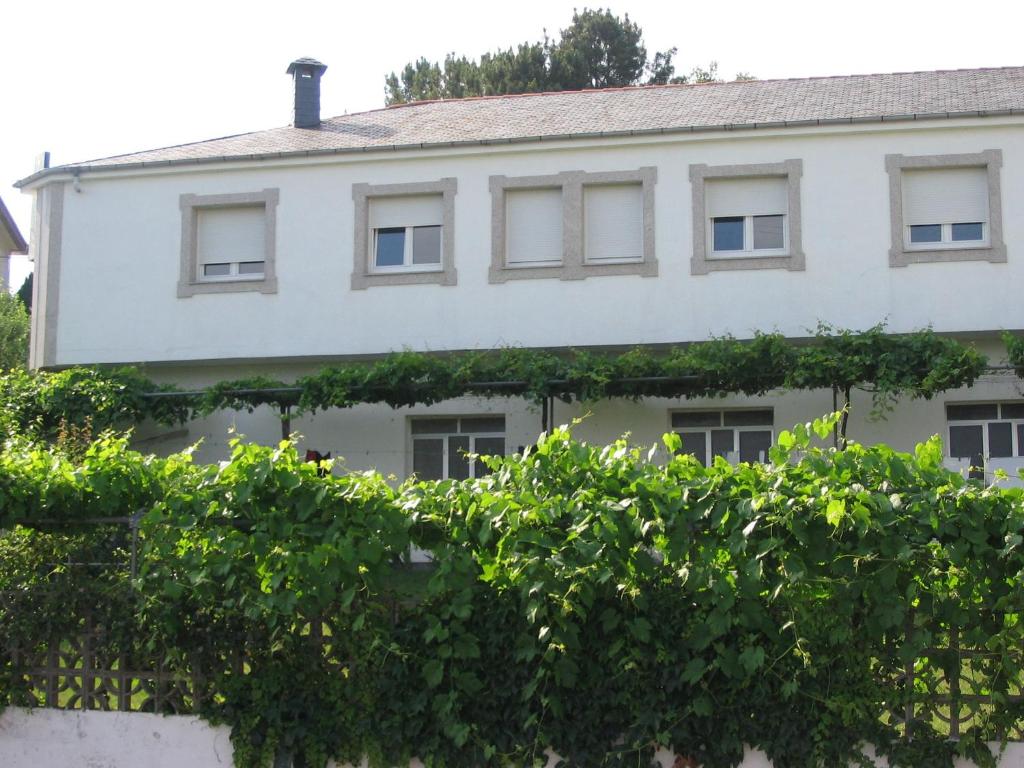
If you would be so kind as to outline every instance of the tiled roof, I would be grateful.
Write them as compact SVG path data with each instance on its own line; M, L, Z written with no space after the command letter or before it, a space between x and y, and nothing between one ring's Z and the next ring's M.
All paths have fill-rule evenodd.
M343 152L616 135L874 121L1024 113L1024 67L864 75L692 85L635 87L420 102L326 119L317 129L285 127L90 161L47 171L215 161Z

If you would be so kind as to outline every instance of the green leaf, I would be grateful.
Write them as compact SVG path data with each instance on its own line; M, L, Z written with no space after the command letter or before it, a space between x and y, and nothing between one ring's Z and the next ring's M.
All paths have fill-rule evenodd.
M440 660L432 659L423 666L423 676L428 688L435 688L441 683L444 672L444 665Z
M831 499L828 503L826 511L826 519L828 523L834 527L838 527L842 520L846 514L846 504L844 500L840 499Z

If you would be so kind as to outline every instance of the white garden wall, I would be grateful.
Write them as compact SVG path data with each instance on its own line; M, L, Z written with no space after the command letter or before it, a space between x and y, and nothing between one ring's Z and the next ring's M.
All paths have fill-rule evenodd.
M233 765L229 731L225 726L215 727L193 717L132 713L9 708L0 715L0 765L4 768L48 768L52 766L86 766L90 768L228 768ZM1024 764L1024 743L1015 743L1007 746L998 763L999 768L1021 768ZM740 768L773 768L771 763L761 752L749 751ZM674 755L662 749L656 756L662 768L672 768ZM414 760L409 768L423 768L419 760ZM957 762L958 768L968 768L969 762ZM547 768L554 765L556 758L552 755Z

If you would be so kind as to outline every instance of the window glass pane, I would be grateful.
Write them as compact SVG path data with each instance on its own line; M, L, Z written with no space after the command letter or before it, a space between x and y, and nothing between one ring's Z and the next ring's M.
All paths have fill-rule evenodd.
M978 466L982 464L983 444L983 429L981 425L971 425L969 426L950 426L949 455L956 458L970 459L972 466Z
M988 425L989 437L989 456L997 458L1013 456L1012 445L1012 425L1008 422L993 422Z
M910 226L910 241L913 243L922 243L941 242L941 225L937 224L928 224L926 225L914 225Z
M238 273L241 275L262 275L264 272L264 261L253 261L251 262L241 262L238 266Z
M413 471L420 479L429 480L436 480L443 479L444 461L444 440L440 438L430 438L428 439L417 439L413 441Z
M505 420L504 416L496 416L494 417L469 417L461 419L461 432L466 433L503 433L505 429Z
M230 264L224 263L212 263L203 265L203 273L205 277L222 276L226 276L230 275Z
M734 445L734 431L730 429L725 430L711 430L711 444L712 456L720 456L724 457L735 450Z
M744 249L744 217L721 217L713 219L713 251L738 251Z
M412 434L441 434L458 432L457 418L419 418L411 421L411 430Z
M384 228L376 230L376 254L375 263L377 267L398 266L404 263L405 228Z
M474 448L474 452L481 455L503 456L505 453L505 442L504 438L492 437L481 437L475 439ZM474 473L474 477L481 477L491 472L479 459L475 462Z
M1018 424L1017 427L1017 456L1024 456L1024 424Z
M1001 405L1001 416L1005 419L1024 419L1024 403L1005 403Z
M947 419L951 421L976 421L998 419L997 404L976 404L946 405Z
M773 426L773 413L772 409L755 410L725 411L724 416L724 422L725 426Z
M721 411L685 411L683 412L677 412L672 414L672 426L678 428L712 426L722 426Z
M753 216L753 249L781 249L785 247L783 235L784 231L782 215L773 215L769 216Z
M974 223L956 223L952 224L952 241L979 241L983 239L983 224L979 222Z
M469 462L467 455L470 449L470 438L467 436L450 436L448 439L448 479L462 480L469 477Z
M745 431L739 433L739 457L741 462L763 462L767 460L768 452L772 442L772 433L769 429L764 431Z
M679 433L682 442L681 453L693 455L702 464L707 466L706 433L701 432L697 433Z
M441 264L441 226L420 226L413 229L413 255L412 260L414 264Z

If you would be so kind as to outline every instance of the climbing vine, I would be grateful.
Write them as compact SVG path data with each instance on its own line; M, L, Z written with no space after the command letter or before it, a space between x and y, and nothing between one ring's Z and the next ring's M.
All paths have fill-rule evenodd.
M56 372L32 372L12 370L0 376L0 426L9 434L28 434L44 440L54 440L63 427L88 423L96 434L107 429L126 429L147 419L165 423L181 423L189 418L191 407L190 400L174 397L148 397L152 393L173 391L173 387L156 384L132 368L102 369L78 367Z
M1018 377L1024 378L1024 337L1016 336L1006 333L1003 338L1007 351L1008 362L1013 366Z
M895 767L950 768L959 753L984 766L995 765L985 743L1024 723L1024 706L1014 696L1023 682L1024 610L1024 490L987 487L945 470L937 438L908 454L852 443L842 450L816 448L812 436L827 437L838 416L781 432L767 464L703 464L679 452L678 437L664 437L668 460L658 463L622 442L595 448L557 429L519 456L485 459L492 474L469 481L407 482L395 490L373 472L334 475L300 459L290 442L268 448L235 441L229 462L199 467L186 453L162 459L137 455L121 438L103 437L77 457L14 439L0 461L0 648L25 647L78 628L76 611L97 610L117 646L157 650L172 668L202 672L204 717L231 725L236 765L266 765L283 749L307 767L369 758L373 765L400 765L416 754L430 767L532 765L551 747L574 767L647 765L658 745L710 768L732 768L747 745L764 750L778 768L828 768L860 759L864 743L874 743ZM956 743L948 740L935 701L966 662L974 689L991 695ZM124 540L82 522L117 511L140 511L139 572L71 570L64 562L124 560ZM0 671L0 701L24 701L23 675L7 661ZM946 648L954 637L985 652L966 661ZM424 571L408 563L411 546L433 553L434 565ZM908 663L915 668L915 686L902 682ZM910 708L912 741L900 718Z
M872 392L876 412L882 412L901 396L932 398L937 392L971 385L986 369L988 362L974 347L927 330L898 335L886 334L882 325L858 332L821 325L807 342L795 342L776 334L758 334L746 341L725 337L659 351L641 347L617 354L582 351L555 352L515 348L455 354L394 353L373 361L329 366L292 382L257 377L220 382L198 393L155 384L133 369L101 370L76 368L56 373L13 372L0 378L0 425L6 424L8 433L30 433L51 441L64 424L80 425L88 418L95 434L107 428L122 428L147 420L171 424L224 409L250 410L270 404L286 422L292 415L377 402L396 407L431 404L469 394L488 397L519 396L537 402L553 397L567 402L642 397L703 398L733 394L762 395L773 390L833 389L848 407L853 388ZM1010 354L1020 356L1021 343L1009 337Z

